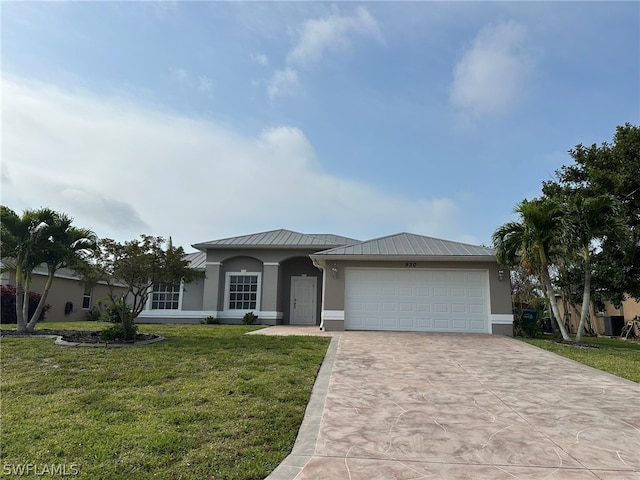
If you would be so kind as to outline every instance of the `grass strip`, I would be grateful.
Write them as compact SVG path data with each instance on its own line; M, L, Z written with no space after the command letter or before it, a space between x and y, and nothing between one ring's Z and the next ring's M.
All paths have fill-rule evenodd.
M518 339L541 348L620 377L640 383L640 343L613 337L583 337L582 342L587 346L578 346L569 344L557 343L549 334L543 337L533 338L518 338ZM588 348L590 344L599 348Z

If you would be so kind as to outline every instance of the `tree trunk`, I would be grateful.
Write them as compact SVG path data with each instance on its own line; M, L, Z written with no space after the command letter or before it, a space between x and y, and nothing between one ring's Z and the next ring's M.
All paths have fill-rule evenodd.
M547 265L543 264L541 268L541 272L543 283L547 291L547 295L552 309L553 315L556 319L559 328L563 338L566 341L570 341L571 339L567 332L564 321L560 316L559 310L555 296L555 294L549 273Z
M131 341L135 340L135 330L133 326L134 320L133 313L128 311L127 304L123 297L122 302L121 315L121 322L123 330L124 340Z
M19 266L17 266L16 271L16 303L17 331L24 334L27 330L26 320L23 307L24 306L25 294L24 283L22 268Z
M55 272L49 272L49 273L45 287L39 302L35 311L32 317L27 324L26 329L29 332L33 332L46 302L47 297L51 286L54 279Z
M575 341L578 343L581 341L583 331L586 320L588 314L590 301L590 294L591 272L590 259L587 251L585 258L585 274L583 296L583 300L582 304L580 321L578 327Z

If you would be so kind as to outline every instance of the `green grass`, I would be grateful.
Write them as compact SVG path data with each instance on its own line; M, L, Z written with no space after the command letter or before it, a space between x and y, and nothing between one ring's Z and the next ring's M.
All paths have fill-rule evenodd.
M601 348L586 348L556 343L549 334L542 338L518 338L528 343L606 372L640 383L640 343L622 340L618 338L600 337L583 337L582 342L588 344L597 345Z
M124 348L75 348L55 346L51 338L3 338L0 355L1 367L1 464L75 464L80 472L76 478L105 479L263 479L289 454L299 429L315 378L328 346L328 339L316 337L275 337L243 334L260 327L207 325L140 325L140 332L162 334L167 340L155 344ZM100 328L106 325L88 322L63 324L45 322L39 328Z

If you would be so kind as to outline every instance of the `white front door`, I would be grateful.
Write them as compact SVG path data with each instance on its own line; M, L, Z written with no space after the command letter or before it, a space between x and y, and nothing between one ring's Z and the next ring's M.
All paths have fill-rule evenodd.
M292 276L291 281L290 324L316 325L316 308L317 288L316 277L302 276Z

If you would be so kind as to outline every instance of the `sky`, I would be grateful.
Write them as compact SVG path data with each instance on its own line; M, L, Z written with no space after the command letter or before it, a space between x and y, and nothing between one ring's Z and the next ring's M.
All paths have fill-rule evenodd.
M519 201L540 195L542 181L554 179L554 171L573 162L567 152L576 145L611 142L617 125L640 123L640 2L170 2L2 2L1 7L1 202L17 212L46 206L71 215L76 226L93 229L98 236L124 241L145 234L170 237L189 252L193 243L282 228L308 233L333 233L363 240L404 232L487 246L496 227L514 219L513 210Z

